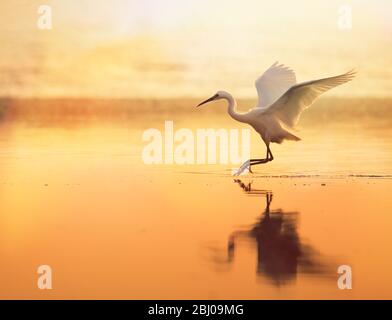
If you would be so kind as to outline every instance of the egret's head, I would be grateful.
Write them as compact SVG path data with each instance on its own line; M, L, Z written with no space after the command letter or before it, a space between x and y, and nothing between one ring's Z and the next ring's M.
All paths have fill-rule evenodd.
M204 101L197 105L197 107L198 107L209 102L222 99L229 99L229 97L231 97L229 93L224 91L218 91L216 94Z

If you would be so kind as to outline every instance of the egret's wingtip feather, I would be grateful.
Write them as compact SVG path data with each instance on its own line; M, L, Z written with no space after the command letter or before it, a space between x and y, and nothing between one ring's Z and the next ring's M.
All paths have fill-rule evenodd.
M351 81L352 80L356 77L357 73L358 72L354 69L353 69L349 71L345 74L345 75L347 79L347 81Z
M353 69L349 70L346 74L346 75L354 77L356 76L358 72L356 71L358 70Z

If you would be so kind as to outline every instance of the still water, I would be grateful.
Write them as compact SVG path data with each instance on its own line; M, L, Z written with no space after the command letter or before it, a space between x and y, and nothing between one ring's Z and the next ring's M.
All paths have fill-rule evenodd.
M392 200L389 195L392 184L392 108L391 101L370 100L323 99L305 114L298 134L303 141L271 146L276 159L271 163L254 168L255 174L236 177L231 176L232 165L145 165L140 157L145 144L141 138L143 131L149 128L163 130L164 120L173 120L176 128L247 128L228 118L221 104L195 111L193 100L168 101L4 100L0 129L0 298L93 298L175 299L198 298L202 299L369 298L392 298L392 232ZM53 290L37 289L37 267L48 264L53 269ZM353 276L353 290L339 290L337 268L341 265L351 265ZM252 138L252 155L264 157L265 149L255 134ZM246 100L239 105L251 106Z

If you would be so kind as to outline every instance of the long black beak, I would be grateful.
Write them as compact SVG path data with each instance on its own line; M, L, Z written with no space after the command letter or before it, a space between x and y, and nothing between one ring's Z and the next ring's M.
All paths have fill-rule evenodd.
M215 94L215 95L204 101L197 105L196 107L198 107L202 105L212 101L216 99L218 96L218 94Z

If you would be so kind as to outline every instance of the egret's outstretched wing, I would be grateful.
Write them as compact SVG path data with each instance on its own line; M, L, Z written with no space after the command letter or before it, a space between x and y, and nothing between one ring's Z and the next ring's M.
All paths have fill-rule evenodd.
M296 77L294 72L290 69L282 64L279 65L278 62L276 62L268 69L256 80L255 84L258 94L258 103L256 107L266 109L274 103L278 99L291 87L296 84Z
M292 87L270 107L263 114L272 114L279 118L283 123L290 127L294 127L297 123L302 112L307 108L323 93L337 86L345 83L353 79L355 75L355 71L351 71L338 76L316 80L311 81L298 84Z

